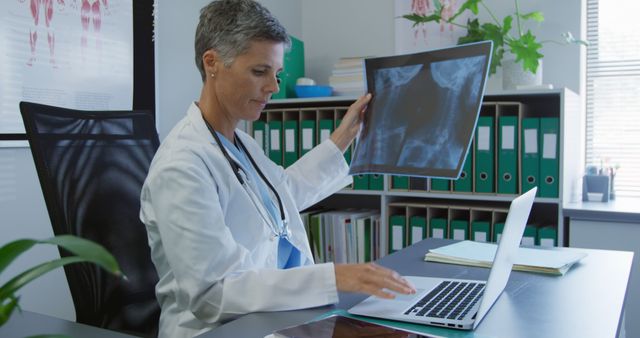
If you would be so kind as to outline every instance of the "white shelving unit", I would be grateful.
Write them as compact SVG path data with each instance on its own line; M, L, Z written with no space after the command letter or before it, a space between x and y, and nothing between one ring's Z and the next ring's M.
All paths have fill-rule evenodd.
M557 224L558 244L562 246L568 246L567 232L562 211L563 201L573 201L578 194L583 162L583 142L584 122L582 118L580 96L567 89L556 89L539 91L513 91L485 94L484 102L519 102L526 106L528 114L532 116L551 117L559 117L560 126L559 149L559 194L557 198L536 198L530 219L536 219ZM400 191L391 189L391 176L384 175L384 189L380 191L345 189L318 203L323 206L336 208L357 207L375 208L381 210L381 225L384 233L388 230L389 204L406 201L410 203L447 203L454 205L468 204L480 207L484 205L508 210L509 202L517 195L508 195L493 193L476 193L413 191ZM332 109L348 107L357 98L353 97L331 97L327 98L272 100L264 111L271 112L279 110L288 111L299 109L307 112L315 107L319 111L327 108Z

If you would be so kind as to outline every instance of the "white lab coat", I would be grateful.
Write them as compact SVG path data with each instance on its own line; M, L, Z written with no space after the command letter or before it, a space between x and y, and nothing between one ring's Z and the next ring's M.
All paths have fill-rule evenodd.
M258 212L207 128L197 105L191 104L186 117L179 122L163 142L154 158L142 191L140 216L147 228L152 257L160 278L155 290L162 309L160 321L160 337L191 337L213 328L242 314L259 311L273 311L306 308L338 302L333 263L314 265L311 252L299 212L335 192L351 182L344 156L330 139L321 143L286 170L270 161L252 138L240 130L235 131L253 158L281 196L291 231L290 241L303 253L305 266L286 270L277 269L277 239L273 238L271 229Z

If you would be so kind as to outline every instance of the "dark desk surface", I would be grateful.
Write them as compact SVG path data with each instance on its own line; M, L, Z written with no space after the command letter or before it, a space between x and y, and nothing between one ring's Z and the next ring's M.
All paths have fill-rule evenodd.
M632 262L633 253L629 252L563 248L563 250L580 250L588 253L587 257L573 267L563 276L556 276L519 272L513 272L504 293L499 298L477 329L472 332L452 331L452 334L482 337L616 337L624 304L624 300ZM333 309L347 309L363 299L363 295L341 293L339 305L296 311L248 314L198 337L264 337L277 329L302 323ZM394 269L403 275L443 277L487 280L489 269L423 262L423 257L427 250L454 242L449 240L428 239L381 259L380 264Z
M131 338L136 336L122 334L117 332L99 328L44 315L28 311L15 311L10 320L4 326L0 327L0 337L5 338L23 338L28 336L49 334L66 335L73 338Z

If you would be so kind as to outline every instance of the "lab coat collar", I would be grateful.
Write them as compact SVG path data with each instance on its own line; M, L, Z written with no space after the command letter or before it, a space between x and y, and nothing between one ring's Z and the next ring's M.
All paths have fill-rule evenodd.
M211 134L205 122L203 115L196 102L192 102L188 110L187 115L198 134L204 138L210 143L218 147L217 143ZM235 160L245 171L249 168L244 167L237 157L232 153L228 152L232 159ZM243 137L242 141L246 143ZM239 133L235 134L240 137Z

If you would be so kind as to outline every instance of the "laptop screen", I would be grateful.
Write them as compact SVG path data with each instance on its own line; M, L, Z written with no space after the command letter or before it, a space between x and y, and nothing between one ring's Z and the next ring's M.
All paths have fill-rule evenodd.
M458 178L469 148L480 110L490 59L492 43L488 41L413 54L365 59L367 89L374 95L365 114L364 126L356 146L349 174L375 173L447 178Z

